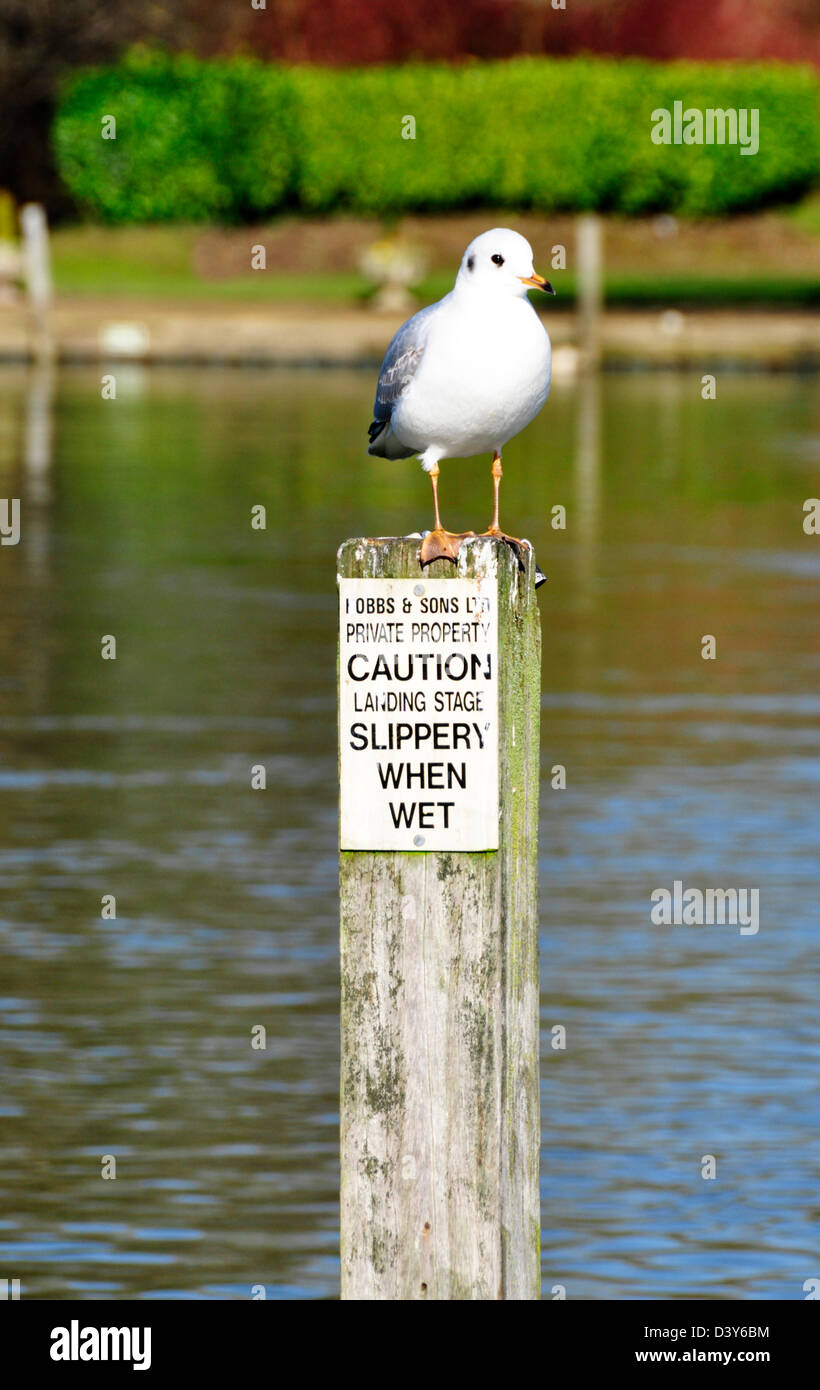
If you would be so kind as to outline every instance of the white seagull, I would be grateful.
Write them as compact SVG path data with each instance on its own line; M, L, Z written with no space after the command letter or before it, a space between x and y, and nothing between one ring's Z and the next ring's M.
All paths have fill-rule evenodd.
M424 538L420 552L422 566L443 557L455 560L462 540L475 532L449 533L441 525L438 501L439 462L446 457L465 457L492 450L493 518L485 534L510 542L520 559L520 541L502 532L498 521L502 446L525 427L543 407L549 392L551 369L551 341L526 295L531 287L554 294L552 286L534 270L532 248L524 237L510 229L496 228L477 236L465 251L453 290L439 301L414 314L397 332L388 347L379 376L368 454L395 460L418 454L432 481L435 526Z

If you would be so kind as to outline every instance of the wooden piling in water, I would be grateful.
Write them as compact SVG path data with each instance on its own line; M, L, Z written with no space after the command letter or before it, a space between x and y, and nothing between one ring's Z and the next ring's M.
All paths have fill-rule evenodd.
M577 234L576 239L578 318L579 322L578 341L584 366L595 366L600 362L601 350L600 336L603 301L603 234L601 218L596 213L579 214L576 225Z
M49 362L55 353L51 329L52 288L48 224L44 208L40 205L31 203L23 206L20 215L23 244L22 260L28 297L31 331L32 355L37 362Z
M340 863L341 949L341 1290L343 1299L535 1299L540 1296L539 1111L539 1001L537 944L537 841L540 683L540 628L531 552L522 573L508 545L481 537L462 544L457 566L442 560L421 571L416 537L347 541L340 549L340 748L343 785ZM379 781L369 782L377 758L382 780L390 757L408 778L438 787L448 766L455 774L454 788L405 805L412 826L397 833ZM458 641L432 625L415 641L409 616L403 632L377 626L423 609L442 622L467 623L467 605L487 616L486 631L454 628ZM472 657L473 701L485 700L478 717L435 711L436 695L454 702L467 685L464 657ZM412 712L354 712L403 694L395 673L416 693ZM418 806L452 805L447 814L430 810L419 834ZM493 602L497 621L497 667L489 646ZM451 840L493 847L462 849L440 848ZM410 848L359 847L393 842L399 833ZM471 580L476 603L453 580ZM415 653L417 669L410 680L407 658ZM387 746L393 738L405 741L398 751Z

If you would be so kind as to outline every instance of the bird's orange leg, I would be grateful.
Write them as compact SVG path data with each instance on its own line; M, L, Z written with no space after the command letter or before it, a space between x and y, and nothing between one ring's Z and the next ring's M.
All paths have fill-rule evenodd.
M493 458L491 470L493 481L493 515L489 530L493 534L500 534L499 514L500 484L503 474L503 470L500 455L495 451Z
M473 536L475 532L451 533L444 530L440 518L438 496L438 481L440 469L437 463L429 472L433 492L434 514L434 529L425 536L422 542L419 556L422 567L439 558L445 558L455 562L463 539Z
M438 480L440 473L440 469L437 464L430 473L431 482L433 494L434 510L434 530L439 531L443 529L440 517L438 495Z
M522 556L525 548L529 548L528 543L508 535L501 530L499 522L499 504L500 484L503 473L501 457L496 450L493 457L491 472L493 480L493 514L491 523L484 535L494 537L507 543L513 549L522 571L524 567Z

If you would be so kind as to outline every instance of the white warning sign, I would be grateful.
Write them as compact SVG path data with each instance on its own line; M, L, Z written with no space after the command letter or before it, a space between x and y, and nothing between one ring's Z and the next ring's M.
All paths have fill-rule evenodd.
M497 579L493 578L441 580L340 579L339 720L341 779L341 850L473 851L498 849L498 628Z

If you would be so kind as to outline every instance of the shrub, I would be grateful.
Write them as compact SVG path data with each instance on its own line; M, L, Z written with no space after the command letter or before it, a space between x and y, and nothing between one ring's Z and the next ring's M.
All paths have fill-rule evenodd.
M202 61L139 51L114 68L89 70L74 77L64 92L54 131L61 174L80 206L108 221L247 219L290 206L309 211L349 210L379 214L485 205L550 210L599 208L634 214L666 209L694 215L718 215L798 197L818 178L820 152L817 78L811 69L774 64L659 64L636 60L518 58L505 62L353 69L282 68L244 59ZM761 143L756 155L741 155L739 145L656 145L651 140L652 112L680 101L694 108L757 108ZM100 140L100 117L117 116L117 141ZM404 118L415 120L415 139L401 138Z
M190 58L136 49L116 67L87 70L74 75L64 88L54 127L54 141L60 174L81 208L105 222L237 219L254 216L278 206L288 195L292 180L295 142L289 126L290 82L281 70L247 59L205 62ZM101 139L101 117L113 114L117 122L116 140Z
M817 178L820 156L817 80L812 70L775 65L654 64L642 61L521 59L503 63L354 70L293 69L293 80L302 145L297 167L297 189L302 206L315 209L347 207L364 211L395 211L483 204L544 209L609 209L631 214L669 208L691 214L717 214L799 196ZM756 107L760 113L760 149L756 155L741 155L738 145L664 146L651 142L652 110L672 107L676 99L688 107ZM401 140L401 120L407 114L416 119L416 140Z

